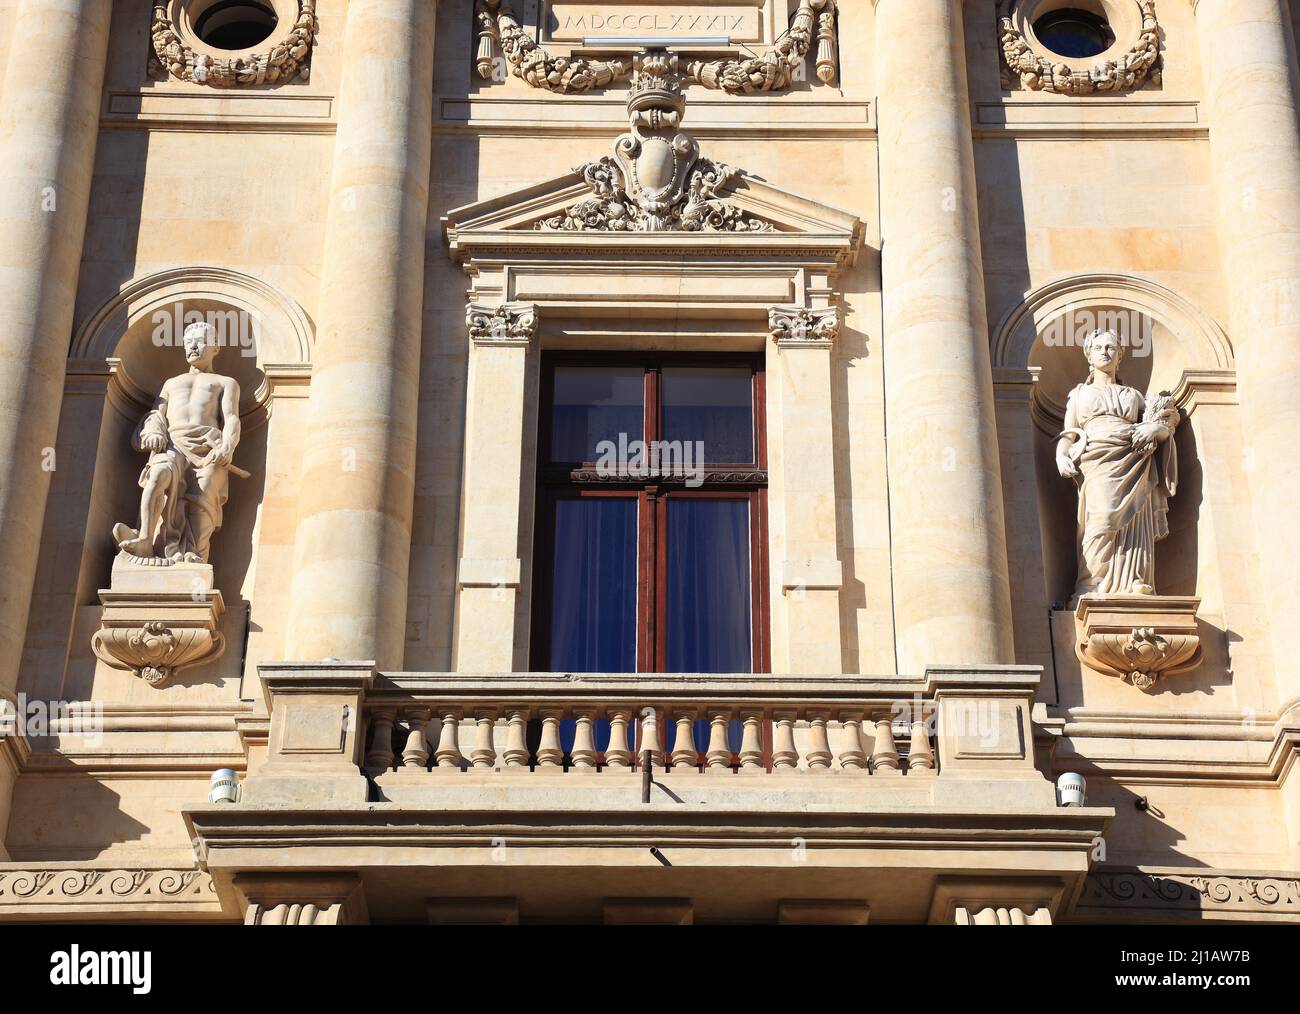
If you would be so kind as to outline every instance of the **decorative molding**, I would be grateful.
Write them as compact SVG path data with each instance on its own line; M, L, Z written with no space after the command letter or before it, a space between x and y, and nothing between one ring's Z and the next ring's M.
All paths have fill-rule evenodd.
M473 343L498 346L511 345L527 345L535 337L538 323L538 309L535 303L510 302L495 306L472 302L467 305L466 320L470 338Z
M837 0L801 0L786 33L766 52L759 56L688 62L685 77L707 88L740 95L784 90L798 78L798 70L816 41L815 72L818 79L829 85L838 75ZM514 75L533 87L559 93L583 93L627 79L634 69L632 59L617 58L605 60L553 55L539 45L522 27L509 5L501 0L475 0L476 35L475 66L477 75L487 81L495 77L499 59L504 59Z
M780 347L830 347L838 336L840 324L838 307L834 306L820 309L813 309L797 306L772 306L769 311L770 336Z
M0 867L0 912L11 906L33 906L65 905L70 906L111 905L119 903L146 903L160 907L179 902L217 904L216 892L211 876L197 869L149 868L136 869L40 868Z
M741 174L736 169L700 157L698 142L688 133L678 130L686 109L676 57L664 51L651 51L637 58L631 93L627 102L630 131L616 138L613 154L576 169L593 195L569 207L559 214L543 218L534 225L540 231L680 232L772 232L772 226L722 199L719 193Z
M1137 17L1112 17L1112 28L1119 42L1127 42L1127 49L1116 53L1116 45L1092 63L1043 51L1032 31L1034 16L1042 5L1041 0L999 0L997 11L999 44L1006 68L1026 89L1074 96L1131 91L1150 79L1158 82L1160 73L1159 25L1153 0L1104 0L1108 15L1126 15L1126 8L1135 4Z
M1073 915L1085 918L1118 915L1132 916L1136 910L1145 910L1154 916L1166 918L1179 915L1205 918L1264 915L1281 917L1285 922L1300 922L1300 879L1287 875L1218 873L1207 871L1158 871L1133 868L1121 870L1095 870L1088 875Z

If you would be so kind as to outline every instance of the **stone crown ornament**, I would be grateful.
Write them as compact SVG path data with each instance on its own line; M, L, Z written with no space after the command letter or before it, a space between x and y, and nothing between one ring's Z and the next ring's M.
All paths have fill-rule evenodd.
M639 58L627 107L631 130L615 139L614 154L578 168L594 195L535 225L538 230L647 232L677 231L750 232L771 231L771 226L722 199L720 193L739 173L733 167L700 158L698 142L688 133L678 130L686 106L677 71L677 57L662 51L652 51Z
M315 0L299 0L297 16L287 34L282 31L274 32L266 42L267 49L224 57L208 52L192 30L185 0L155 0L150 31L152 50L149 68L151 76L158 79L170 78L218 87L249 86L287 82L295 78L307 80L310 70L310 56L318 28Z
M1154 0L1133 0L1140 14L1140 27L1135 22L1136 37L1129 48L1116 58L1099 60L1087 67L1074 66L1053 53L1041 51L1031 40L1026 18L1017 16L1024 7L1030 15L1038 5L1031 0L999 0L997 11L999 44L1006 67L1026 89L1076 96L1097 93L1115 93L1136 89L1149 79L1157 79L1159 74L1159 29Z

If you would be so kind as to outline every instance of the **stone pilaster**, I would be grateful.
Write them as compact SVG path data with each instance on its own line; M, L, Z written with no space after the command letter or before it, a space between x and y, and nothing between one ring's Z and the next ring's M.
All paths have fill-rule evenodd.
M424 0L352 0L348 5L329 213L323 254L319 323L313 358L309 432L304 445L292 599L285 656L300 659L329 657L374 658L382 668L400 667L403 658L413 498L431 137L435 4Z
M836 306L813 310L796 306L775 306L768 311L772 340L778 350L774 366L779 372L778 396L781 433L781 486L785 555L780 574L787 631L785 660L776 660L777 671L796 673L835 673L842 670L839 593L844 579L838 549L833 433L831 422L831 353L840 323Z
M1282 700L1300 693L1300 667L1294 663L1294 631L1300 623L1300 525L1296 525L1296 506L1300 501L1300 470L1290 466L1300 425L1300 398L1296 397L1295 379L1300 373L1300 147L1290 6L1287 0L1199 0L1196 7L1210 133L1210 149L1218 206L1223 275L1230 306L1230 334L1236 359L1245 452L1260 567Z
M524 414L528 346L537 329L538 313L533 304L508 303L495 307L471 303L466 311L470 343L467 389L467 407L454 643L456 670L473 672L494 671L508 672L515 669L515 615L521 568L518 552L520 532L520 476L524 468L525 425Z
M21 0L13 17L8 60L0 87L0 291L0 696L9 696L17 685L50 480L55 465L54 452L92 177L111 13L111 0ZM5 765L0 764L0 844L3 840L12 783Z
M1014 659L1005 534L984 292L961 0L876 0L876 32L884 327L883 342L896 647L899 672L920 672L929 663L1005 663Z

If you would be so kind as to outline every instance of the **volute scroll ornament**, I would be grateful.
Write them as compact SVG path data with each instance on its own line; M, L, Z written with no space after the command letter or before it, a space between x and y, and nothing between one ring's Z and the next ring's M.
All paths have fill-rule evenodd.
M778 345L791 347L832 344L838 335L840 323L838 307L833 306L816 310L799 306L774 306L769 309L769 328L771 337Z
M466 318L469 335L472 341L479 344L528 344L536 334L538 319L537 306L531 303L511 302L496 306L474 303L467 304Z

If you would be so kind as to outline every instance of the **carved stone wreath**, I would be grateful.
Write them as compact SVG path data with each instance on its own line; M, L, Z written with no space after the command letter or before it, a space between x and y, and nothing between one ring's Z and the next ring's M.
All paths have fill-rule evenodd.
M1076 96L1097 93L1114 93L1135 89L1148 80L1158 81L1160 72L1159 25L1153 0L1131 0L1139 9L1141 21L1136 39L1129 49L1114 59L1103 59L1085 68L1074 65L1053 54L1040 52L1031 43L1013 16L1028 0L999 0L997 11L999 43L1006 67L1026 89Z
M224 58L206 49L193 33L183 0L155 0L150 31L152 48L149 64L150 77L163 80L170 78L219 87L245 86L280 83L294 79L307 80L310 72L310 57L319 25L316 13L316 0L297 0L297 18L287 34L277 30L267 41L267 50Z
M595 60L551 55L526 33L508 4L500 0L476 0L475 11L477 42L475 65L480 78L491 79L502 58L513 74L531 86L559 93L583 93L627 78L634 68L632 59ZM801 0L787 32L764 54L753 58L689 62L684 76L706 87L737 95L776 91L789 87L816 40L816 76L826 84L834 81L838 71L836 28L837 0Z

